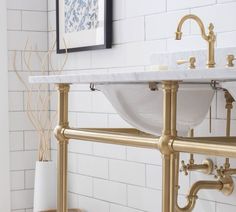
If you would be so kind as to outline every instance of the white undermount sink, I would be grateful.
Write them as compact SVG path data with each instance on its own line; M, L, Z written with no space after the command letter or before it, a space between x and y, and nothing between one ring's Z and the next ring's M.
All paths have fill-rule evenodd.
M133 84L102 84L96 85L96 88L102 91L123 119L136 128L148 133L156 135L160 135L162 130L163 108L163 99L162 101L163 94L160 83L157 91L150 91L148 83L135 83ZM186 135L189 129L195 127L203 121L207 114L215 92L210 86L209 84L180 84L178 92L177 113L177 127L179 135Z

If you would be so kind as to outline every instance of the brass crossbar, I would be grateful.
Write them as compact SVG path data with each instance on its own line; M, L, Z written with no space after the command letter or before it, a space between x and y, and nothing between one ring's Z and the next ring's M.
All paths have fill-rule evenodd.
M159 149L158 144L159 138L142 132L134 129L113 128L109 129L104 128L87 128L85 129L62 129L62 133L65 137L65 139L72 139L90 141L102 143L131 146L136 147L154 149ZM211 155L215 156L232 157L236 157L236 137L200 137L190 138L178 137L171 140L170 145L171 149L176 152L193 153Z

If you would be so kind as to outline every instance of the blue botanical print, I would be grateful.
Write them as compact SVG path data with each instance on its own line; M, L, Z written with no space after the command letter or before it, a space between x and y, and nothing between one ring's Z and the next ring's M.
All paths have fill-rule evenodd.
M95 29L99 26L98 14L99 10L98 1L100 0L64 0L65 2L65 33L79 32L79 31Z

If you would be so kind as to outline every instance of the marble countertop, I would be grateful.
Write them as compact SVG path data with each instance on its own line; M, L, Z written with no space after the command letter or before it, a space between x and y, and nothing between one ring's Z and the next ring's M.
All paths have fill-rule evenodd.
M31 83L64 84L63 83L73 84L102 83L127 83L144 82L148 82L153 81L158 82L167 80L191 82L210 82L211 80L224 81L236 81L236 68L216 68L212 69L199 69L191 70L187 69L185 70L171 71L165 70L167 71L152 71L132 72L100 73L102 74L97 73L81 74L71 74L43 76L33 76L29 77L30 84Z

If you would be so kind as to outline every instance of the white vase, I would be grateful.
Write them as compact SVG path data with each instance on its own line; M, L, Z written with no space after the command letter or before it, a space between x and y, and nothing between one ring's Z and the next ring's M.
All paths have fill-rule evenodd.
M55 163L51 161L45 162L37 161L36 163L35 178L34 199L34 212L45 211L45 210L54 209L56 208L56 187L57 183L56 172L56 167Z

